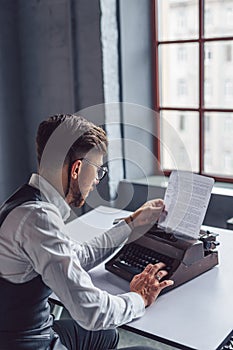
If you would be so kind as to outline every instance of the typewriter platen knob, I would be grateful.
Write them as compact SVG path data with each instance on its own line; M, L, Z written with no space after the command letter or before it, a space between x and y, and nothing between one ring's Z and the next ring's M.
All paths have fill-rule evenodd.
M217 246L220 245L220 242L216 241L216 236L217 238L218 234L208 231L209 230L205 231L202 230L200 233L200 237L199 238L203 243L204 248L205 252L210 252L214 251Z

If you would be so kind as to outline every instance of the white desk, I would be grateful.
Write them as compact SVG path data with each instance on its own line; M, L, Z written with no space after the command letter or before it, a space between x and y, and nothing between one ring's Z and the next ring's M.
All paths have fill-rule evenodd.
M160 296L154 304L147 309L144 316L124 326L124 328L181 349L216 350L231 332L233 328L233 280L232 276L233 262L231 257L233 256L233 231L208 227L211 231L219 233L218 241L220 241L219 252L219 265L204 274L165 294ZM112 222L114 218L120 217L128 212L116 209L101 206L96 209L88 213L68 224L68 227L72 238L82 241L102 232L106 229L112 226ZM129 290L129 283L109 272L105 270L104 264L102 264L90 271L93 281L96 286L113 294L125 292Z

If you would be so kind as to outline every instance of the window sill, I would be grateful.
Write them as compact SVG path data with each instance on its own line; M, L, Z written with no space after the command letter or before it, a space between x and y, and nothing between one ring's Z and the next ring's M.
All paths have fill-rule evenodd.
M149 176L147 177L139 179L126 180L122 180L133 184L137 184L142 185L166 188L168 183L168 177L160 176ZM215 182L212 192L214 194L222 195L227 196L233 196L233 184L229 183L219 182Z

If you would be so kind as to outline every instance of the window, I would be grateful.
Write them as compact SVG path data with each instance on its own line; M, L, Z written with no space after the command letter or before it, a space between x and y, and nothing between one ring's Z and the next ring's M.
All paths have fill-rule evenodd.
M210 116L208 115L206 115L204 120L205 126L205 132L210 132L211 125Z
M205 102L211 98L213 94L213 88L212 83L210 79L208 79L204 81L204 98Z
M185 62L187 59L187 52L186 47L181 46L181 47L178 48L178 54L177 52L178 62Z
M228 137L224 137L224 125L226 117L230 124L233 111L233 73L229 65L232 60L233 34L233 22L232 18L233 0L224 1L202 0L183 1L179 0L153 0L154 26L153 36L154 40L155 74L155 110L159 112L159 119L158 126L159 136L156 141L156 156L159 161L161 171L167 175L182 161L182 168L188 170L212 176L217 180L233 182L233 161L229 159L229 155L225 150L233 149L233 128L228 128ZM176 127L174 122L175 114L179 119ZM231 139L232 144L228 145Z
M212 59L212 52L210 47L209 46L205 46L204 55L205 64L211 63L210 62Z
M232 26L233 25L232 21L233 23L233 7L227 7L226 10L226 21L228 26Z
M224 86L224 94L226 99L228 100L233 98L233 84L232 80L228 79L226 79Z
M184 131L185 129L185 116L184 115L180 115L179 118L179 129L180 131Z
M178 85L177 88L178 96L186 96L187 94L187 84L185 80L183 79L178 79L177 84Z
M225 134L229 134L231 132L233 125L233 119L231 115L226 115L224 119L224 130Z
M228 45L230 44L226 45L225 50L225 54L226 56L225 55L226 62L231 62L232 60L232 45Z
M180 32L184 31L186 26L186 18L185 11L183 8L178 12L177 17L177 27Z
M233 164L232 153L229 151L225 151L223 155L223 166L225 170L227 173L231 173L231 171Z
M210 150L206 149L205 152L205 159L206 169L211 169L212 163L211 153Z
M212 25L213 23L213 19L212 12L210 8L206 8L205 11L204 16L205 14L205 25L208 26Z

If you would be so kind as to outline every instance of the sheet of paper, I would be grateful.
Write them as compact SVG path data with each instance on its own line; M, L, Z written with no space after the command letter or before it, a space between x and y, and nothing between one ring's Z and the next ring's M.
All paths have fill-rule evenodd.
M170 176L164 199L165 203L165 207L167 214L164 221L160 220L158 225L169 232L173 232L175 235L184 236L194 239L198 238L198 236L210 200L211 192L214 182L214 178L207 177L184 171L173 171Z

